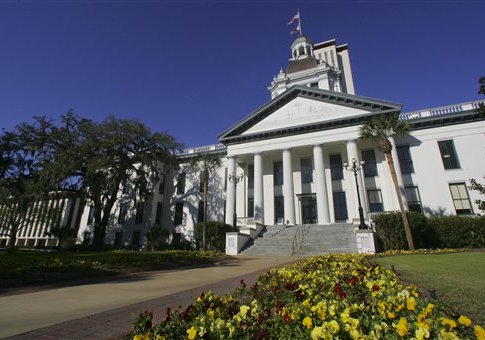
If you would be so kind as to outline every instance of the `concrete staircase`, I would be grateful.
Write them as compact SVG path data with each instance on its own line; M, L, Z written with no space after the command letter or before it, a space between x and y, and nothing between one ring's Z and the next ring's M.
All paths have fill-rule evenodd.
M259 256L272 255L289 256L287 255L308 256L332 253L356 253L358 252L354 230L354 226L350 224L332 224L330 225L315 225L286 227L279 225L266 226L266 230L261 237L256 238L252 244L241 252L240 255L255 255ZM303 235L303 239L299 247L296 247L294 254L294 240L299 228L305 228L300 230L300 234L304 229Z

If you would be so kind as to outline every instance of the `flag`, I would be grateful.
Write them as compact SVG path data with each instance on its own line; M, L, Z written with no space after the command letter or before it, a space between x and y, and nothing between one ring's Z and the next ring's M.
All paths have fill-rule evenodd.
M298 25L298 26L289 33L292 34L299 33L301 36L301 27L299 22Z
M289 20L288 25L289 25L293 24L296 20L300 20L300 16L299 11L293 16L293 18Z

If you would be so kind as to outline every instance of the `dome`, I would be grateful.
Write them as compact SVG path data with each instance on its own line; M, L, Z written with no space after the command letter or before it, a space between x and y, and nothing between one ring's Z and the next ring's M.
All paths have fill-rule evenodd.
M307 37L304 35L302 35L297 38L296 38L294 42L292 43L291 48L292 50L296 45L300 44L304 44L313 45L312 41Z

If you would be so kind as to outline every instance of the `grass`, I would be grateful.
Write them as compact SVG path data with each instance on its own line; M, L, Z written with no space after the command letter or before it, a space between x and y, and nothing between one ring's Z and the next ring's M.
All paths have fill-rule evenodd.
M436 291L437 300L450 306L459 313L466 315L479 324L485 325L485 252L463 252L459 253L436 255L401 255L378 258L375 261L382 266L388 267L393 265L403 281L409 283L416 285L422 289L427 290L432 289Z
M0 288L13 288L27 286L59 283L97 277L117 275L150 270L173 269L182 267L203 265L216 262L227 257L223 254L212 252L180 251L166 251L148 252L126 251L101 252L61 253L56 252L52 253L25 252L0 253Z

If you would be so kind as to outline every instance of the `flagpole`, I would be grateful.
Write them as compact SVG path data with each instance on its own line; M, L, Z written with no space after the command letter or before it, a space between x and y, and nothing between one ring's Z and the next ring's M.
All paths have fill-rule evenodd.
M303 35L302 30L301 19L301 15L299 11L299 7L298 9L298 16L299 24L300 32L300 36L301 36Z

